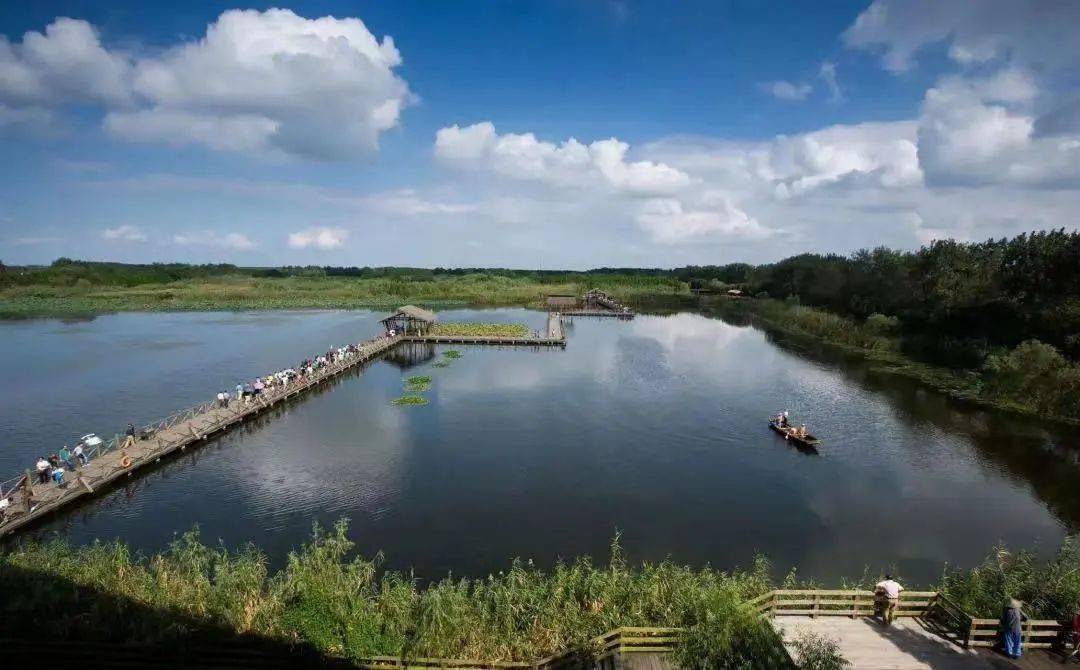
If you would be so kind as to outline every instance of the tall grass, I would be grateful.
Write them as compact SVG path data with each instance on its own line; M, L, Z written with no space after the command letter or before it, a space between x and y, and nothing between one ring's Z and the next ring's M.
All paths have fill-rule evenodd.
M251 309L392 307L410 303L438 306L474 304L483 305L539 305L540 295L548 293L570 293L579 295L595 285L612 292L624 301L657 295L688 294L687 285L666 279L625 275L583 276L567 275L564 280L544 281L528 276L511 277L495 274L475 273L464 275L435 275L433 279L327 277L292 276L280 278L221 275L167 282L134 285L74 283L70 284L0 284L0 316L64 315L122 311L225 310Z
M311 643L324 652L356 658L373 655L402 655L524 661L567 649L620 625L692 626L716 599L743 600L769 589L768 565L761 561L751 571L727 573L706 568L698 570L667 562L628 567L616 539L605 566L583 558L542 571L529 561L514 560L504 571L477 579L449 578L422 585L412 575L380 569L380 558L353 557L345 523L341 521L330 530L317 530L309 542L289 555L284 569L270 575L265 557L252 547L236 552L204 545L195 531L185 535L163 553L139 557L118 541L75 548L58 539L44 544L28 543L0 557L0 573L15 568L44 572L121 599L224 626L228 629ZM0 615L8 617L39 613L42 637L63 637L77 627L83 637L100 636L136 641L159 641L181 633L124 616L62 618L57 604L71 598L67 593L44 592L7 594L0 602Z
M29 572L50 577L33 588L10 589L0 601L0 621L25 623L44 639L96 639L137 642L159 642L184 638L185 629L154 619L126 614L132 606L141 606L232 631L310 644L326 653L354 658L379 655L528 661L579 645L617 626L685 627L679 658L685 667L710 667L709 659L742 660L740 667L779 667L772 633L742 603L773 588L768 561L760 557L749 570L694 569L669 561L628 566L616 536L604 565L582 557L541 571L531 561L513 560L505 570L476 579L451 577L422 584L411 574L381 569L381 557L354 556L343 520L327 531L317 528L308 542L290 554L283 569L271 574L265 556L251 545L238 551L203 544L196 530L183 535L162 553L140 556L119 541L74 547L59 539L44 543L28 542L0 555L0 583L12 584L12 574ZM1029 615L1060 620L1080 609L1080 544L1067 538L1058 554L1042 562L1032 553L996 549L978 568L945 570L940 588L974 616L996 616L1008 596L1025 600ZM98 593L101 600L83 603L72 615L73 590L40 584L63 583Z

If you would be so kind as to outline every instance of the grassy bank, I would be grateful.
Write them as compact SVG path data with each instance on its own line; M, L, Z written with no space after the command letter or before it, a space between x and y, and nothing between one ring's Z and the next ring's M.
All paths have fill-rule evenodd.
M93 283L83 277L64 276L49 283L0 283L0 317L65 316L125 311L226 310L316 308L388 308L410 303L432 306L475 305L538 305L542 294L566 293L580 295L590 288L598 287L630 302L657 295L688 295L687 285L669 279L615 275L572 275L548 278L479 273L464 275L437 275L421 278L398 277L370 278L323 276L254 277L239 275L219 275L172 281L127 285L115 283Z
M671 562L627 566L616 540L606 566L579 559L542 572L530 562L514 561L504 571L477 579L451 579L421 584L412 575L380 570L379 559L352 557L343 522L291 554L284 569L271 574L265 557L252 546L237 552L204 545L195 533L186 534L165 552L144 558L119 542L75 548L59 540L26 544L0 556L0 581L6 588L0 604L0 628L10 635L27 633L41 639L167 642L183 638L202 623L236 634L253 634L314 647L326 653L354 658L377 655L515 660L533 659L580 644L617 626L676 626L690 629L683 641L694 654L768 656L768 633L741 603L774 587L768 563L760 558L750 570L730 572L684 567ZM974 616L996 616L1005 597L1018 597L1028 603L1028 613L1040 618L1065 618L1080 604L1080 547L1068 539L1056 557L1042 563L1026 552L1013 554L997 548L978 569L945 571L941 587ZM159 615L130 616L136 607ZM744 667L778 667L767 662ZM870 585L848 582L845 589ZM790 576L783 586L798 586Z
M875 314L861 321L813 308L770 299L720 300L717 305L719 311L727 315L748 318L770 330L811 338L862 356L875 362L877 370L910 377L953 397L1011 411L1080 423L1080 366L1067 360L1052 346L1033 340L1024 342L1012 349L1001 348L992 352L978 369L945 368L918 361L906 353L904 339L898 332L898 321L893 318Z

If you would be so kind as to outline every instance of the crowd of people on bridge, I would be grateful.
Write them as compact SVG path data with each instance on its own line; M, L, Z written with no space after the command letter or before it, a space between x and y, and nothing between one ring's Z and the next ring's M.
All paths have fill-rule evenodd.
M340 347L332 347L322 354L302 361L294 367L285 368L271 374L245 382L238 382L234 389L235 395L231 395L228 390L217 393L217 407L226 408L234 401L245 407L256 401L261 396L268 393L287 391L290 385L304 382L328 366L348 360L359 354L360 345L351 344Z
M103 442L99 437L92 433L82 436L71 449L66 443L60 450L47 456L41 455L36 462L34 470L39 484L45 484L51 481L60 486L65 486L64 476L66 472L73 472L89 463L89 451Z
M349 360L358 355L363 344L352 344L338 347L332 347L323 353L302 361L294 367L285 368L268 375L236 384L234 395L228 391L222 391L216 394L216 407L227 408L235 401L245 407L255 402L262 394L286 391L292 384L303 383L329 366ZM103 444L103 440L93 433L82 436L71 449L67 444L52 454L39 456L34 466L34 475L38 484L54 483L61 487L66 486L65 472L73 472L88 464L95 449ZM120 448L133 448L140 433L133 424L128 423ZM7 507L10 495L15 491L2 491L0 495L0 506ZM142 431L142 436L147 437L150 432Z

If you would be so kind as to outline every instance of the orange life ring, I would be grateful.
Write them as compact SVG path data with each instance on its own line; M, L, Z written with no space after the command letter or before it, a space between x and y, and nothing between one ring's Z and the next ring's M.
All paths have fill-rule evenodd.
M121 457L120 464L122 467L127 468L132 465L132 460L130 456L125 456Z

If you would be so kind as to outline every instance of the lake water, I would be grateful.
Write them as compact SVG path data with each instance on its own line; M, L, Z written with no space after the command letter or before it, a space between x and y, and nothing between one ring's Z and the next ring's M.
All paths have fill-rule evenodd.
M1049 429L1039 422L961 406L901 378L873 372L860 362L775 341L760 330L692 312L621 321L578 319L569 325L566 350L458 347L465 356L439 369L440 349L422 347L391 356L225 435L33 530L38 536L59 532L78 542L119 537L148 552L198 523L204 539L233 546L254 541L279 565L287 551L307 539L315 521L325 525L345 516L361 552L385 551L389 567L414 568L419 576L476 575L503 568L514 555L544 563L585 553L602 560L617 529L631 558L731 567L749 565L755 552L767 554L781 573L792 567L827 582L893 567L912 582L930 582L945 564L974 565L998 542L1052 550L1080 520L1080 437L1074 428ZM377 332L379 314L360 311L121 314L80 321L39 320L1 323L0 476L8 477L31 465L36 456L91 431L107 435L195 403L248 377L284 367L328 347L366 338ZM784 407L826 441L817 455L799 452L766 428L769 414ZM546 315L524 310L460 310L439 313L442 320L522 322L542 329ZM394 407L404 377L418 373L434 377L426 407Z

